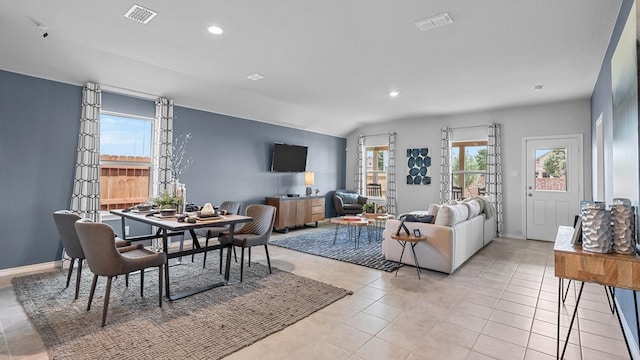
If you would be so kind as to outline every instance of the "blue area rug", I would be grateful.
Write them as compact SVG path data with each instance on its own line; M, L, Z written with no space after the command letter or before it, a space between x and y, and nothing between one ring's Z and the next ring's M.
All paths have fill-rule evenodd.
M269 244L281 247L306 253L364 266L379 270L390 272L394 271L403 264L385 260L381 251L381 241L372 238L370 243L368 237L367 230L363 228L359 241L358 249L355 249L354 240L349 240L346 227L341 227L338 232L335 245L333 243L335 230L320 230L307 233L282 239L271 240Z

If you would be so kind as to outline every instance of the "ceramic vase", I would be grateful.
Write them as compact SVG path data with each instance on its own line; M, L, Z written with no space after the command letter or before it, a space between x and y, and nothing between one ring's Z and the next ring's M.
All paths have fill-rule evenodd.
M582 247L584 251L599 253L609 253L612 249L610 218L610 212L604 208L604 204L591 204L584 207L581 212L582 220Z
M615 198L611 210L612 234L613 252L624 254L635 254L635 212L629 199Z

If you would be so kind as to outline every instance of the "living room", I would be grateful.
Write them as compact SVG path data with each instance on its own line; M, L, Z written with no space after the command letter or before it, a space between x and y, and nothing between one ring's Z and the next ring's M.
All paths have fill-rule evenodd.
M610 23L612 35L592 92L576 97L542 103L514 104L498 108L439 115L409 115L389 121L359 125L340 135L304 130L308 125L297 126L226 115L182 105L178 97L174 111L174 137L192 135L188 150L194 164L179 180L187 185L189 201L197 203L237 200L246 203L263 203L265 197L286 193L305 194L303 174L280 174L270 172L272 145L277 142L305 145L309 149L307 167L315 173L315 187L326 197L326 218L334 216L330 191L354 187L356 152L359 135L396 133L399 164L398 168L397 213L426 208L430 204L439 200L439 178L440 130L445 127L462 128L500 124L502 133L504 222L502 235L517 241L525 239L523 172L523 138L553 136L561 134L583 134L582 167L585 199L592 198L594 177L592 154L595 141L595 123L602 112L607 129L612 129L611 58L633 2L624 0L615 24ZM3 250L0 254L0 274L8 275L51 267L59 260L62 248L51 215L56 210L68 208L71 196L82 99L82 82L93 79L59 82L52 73L33 74L6 66L0 60L0 107L4 113L0 127L0 150L3 188L2 197L7 205L0 210ZM154 107L153 97L142 98L135 88L125 92L114 86L104 86L103 110L153 117ZM433 184L425 186L404 185L404 149L427 146L432 154ZM637 203L638 181L624 179L633 189L630 194L624 194L608 184L605 199L624 195ZM622 290L617 295L624 311L631 319L633 296ZM608 161L612 164L615 160L612 155L613 139L610 131L605 140ZM613 168L606 168L608 178L616 178ZM55 29L51 27L49 37L56 37ZM217 95L203 91L202 97ZM532 96L541 95L530 89ZM484 89L475 89L479 95Z

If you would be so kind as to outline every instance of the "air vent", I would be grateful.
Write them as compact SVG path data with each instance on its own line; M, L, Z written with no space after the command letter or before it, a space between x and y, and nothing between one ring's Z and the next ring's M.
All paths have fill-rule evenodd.
M149 23L157 14L157 12L143 7L135 3L126 13L124 16L129 19L140 23L145 24Z
M442 26L453 23L453 19L451 17L448 13L442 13L444 14L437 15L433 17L415 22L415 24L420 31L425 31L433 29Z

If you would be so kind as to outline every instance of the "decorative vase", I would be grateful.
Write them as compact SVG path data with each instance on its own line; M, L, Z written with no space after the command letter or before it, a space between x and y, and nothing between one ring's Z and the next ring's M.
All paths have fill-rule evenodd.
M176 207L178 213L183 215L186 211L186 185L179 182L179 179L172 179L171 184L171 194L180 199Z
M611 252L612 245L611 240L610 212L604 208L604 203L591 203L583 207L581 211L582 221L582 234L583 250L586 251L598 253L607 253Z
M611 207L612 233L613 251L617 253L626 254L635 254L635 212L629 199L615 198Z

